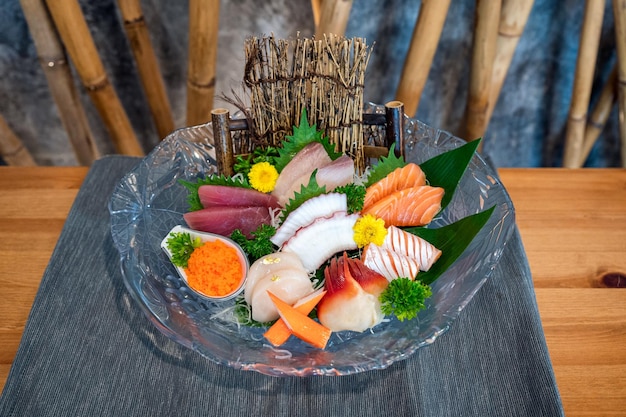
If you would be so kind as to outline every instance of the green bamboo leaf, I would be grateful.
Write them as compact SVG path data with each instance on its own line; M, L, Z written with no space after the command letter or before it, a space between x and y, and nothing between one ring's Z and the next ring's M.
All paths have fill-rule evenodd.
M469 142L459 147L436 156L420 164L420 168L423 170L430 185L444 188L445 192L442 202L442 210L447 206L452 199L453 195L479 144L481 139L477 139Z
M420 227L406 228L405 230L418 236L426 240L442 251L442 255L432 267L428 271L422 272L418 275L419 280L426 284L430 284L435 281L438 277L450 267L463 252L482 228L487 222L496 207L494 206L487 210L468 216L453 223L439 228L430 228Z

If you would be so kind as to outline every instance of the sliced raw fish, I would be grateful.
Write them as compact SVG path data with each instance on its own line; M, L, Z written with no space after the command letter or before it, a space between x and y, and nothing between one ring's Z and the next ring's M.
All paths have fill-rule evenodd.
M347 196L342 193L327 193L310 199L306 201L294 211L289 214L282 224L277 230L275 234L270 240L276 245L280 247L301 228L308 225L318 218L329 217L338 212L347 212Z
M263 193L253 189L238 187L215 185L203 185L198 188L198 193L201 204L206 208L214 206L263 206L276 208L280 207L278 201L273 195Z
M256 260L250 267L248 272L244 290L244 296L247 303L250 304L254 288L257 282L266 276L278 271L289 269L287 270L299 269L304 271L302 263L297 255L293 253L281 252L271 253Z
M426 185L426 181L425 174L417 164L413 163L409 163L403 167L396 169L384 178L378 181L367 188L364 203L364 209L368 208L381 199L397 191L408 188Z
M420 237L394 226L390 226L387 230L387 234L381 246L402 254L407 256L416 260L422 271L428 271L433 264L438 260L442 253L441 251L429 242Z
M384 220L386 228L391 225L400 226L420 226L428 224L441 209L441 203L444 193L444 189L439 187L423 186L418 186L404 189L393 193L381 199L368 208L363 210L362 215L371 214Z
M300 269L282 269L259 280L253 290L250 303L253 319L260 322L267 322L275 320L279 317L278 311L268 295L268 291L275 295L288 304L292 305L298 300L314 291L313 286L306 272Z
M405 277L414 280L419 272L419 265L416 260L386 248L383 248L374 244L369 244L362 253L362 259L364 264L369 268L383 275L390 281L400 277Z
M354 234L353 227L360 215L356 214L337 213L329 218L321 218L316 220L307 226L300 229L282 246L282 251L296 253L301 260L305 268L309 271L314 271L318 268L328 259L334 254L341 251L357 249L357 245L354 241Z
M269 208L260 206L246 207L218 206L190 212L184 214L183 217L190 228L200 231L215 233L224 236L229 236L234 230L239 229L246 237L251 237L251 232L256 230L261 224L271 224L271 218Z
M299 151L288 164L284 167L279 176L275 185L272 195L276 197L281 205L285 206L288 202L292 194L294 189L299 190L302 183L297 183L301 178L305 178L307 184L312 172L323 167L332 162L322 144L318 142L312 142Z

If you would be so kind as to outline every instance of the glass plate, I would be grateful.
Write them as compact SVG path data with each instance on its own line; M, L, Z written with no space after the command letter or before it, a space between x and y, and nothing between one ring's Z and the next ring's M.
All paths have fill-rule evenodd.
M440 227L495 205L495 210L488 222L461 256L432 286L433 294L416 320L401 322L393 318L364 333L342 332L333 334L325 351L313 348L293 337L283 346L276 348L264 341L262 328L239 326L234 318L234 300L223 302L209 302L196 296L184 283L160 247L160 242L173 226L184 223L182 215L187 209L187 191L178 181L182 179L193 180L200 174L216 172L212 142L212 128L210 123L173 132L119 182L113 193L109 205L112 235L119 252L124 282L129 292L152 323L168 337L217 363L238 369L255 371L274 376L343 375L384 368L415 353L419 348L431 344L450 327L459 314L492 273L514 228L514 209L508 194L495 173L479 155L474 156L451 203L432 223L432 227ZM419 163L466 142L445 132L430 127L414 119L405 119L406 160ZM383 111L380 107L370 106L367 111Z

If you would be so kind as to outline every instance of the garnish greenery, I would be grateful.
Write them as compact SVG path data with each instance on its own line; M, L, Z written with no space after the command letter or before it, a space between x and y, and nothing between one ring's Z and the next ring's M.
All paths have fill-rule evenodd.
M240 155L236 156L233 168L235 173L241 173L246 179L250 170L253 165L262 162L267 162L274 165L274 159L280 155L276 147L269 146L267 147L257 147L251 154L245 155Z
M166 242L166 244L171 254L171 260L174 265L185 268L188 266L188 261L193 251L202 245L202 240L197 236L194 240L189 233L183 232L175 232L170 234Z
M442 255L432 266L428 271L420 272L419 276L421 281L427 284L431 284L433 282L450 267L464 251L478 233L488 221L495 208L495 205L487 210L468 216L448 225L437 228L415 227L405 229L406 231L414 234L426 240L442 251Z
M379 297L383 314L388 315L395 315L400 321L409 320L415 318L420 310L425 307L425 300L432 295L431 287L417 280L414 281L408 278L398 278L391 281L387 287Z
M270 239L276 232L276 228L270 225L262 224L255 231L251 232L252 238L248 239L238 228L231 234L230 238L242 247L242 248L248 256L251 263L263 256L276 252L276 248Z
M395 144L390 147L389 154L385 157L381 157L375 166L372 167L366 181L365 186L368 187L378 181L384 178L396 169L404 167L406 163L403 157L396 156L394 152Z
M478 147L481 139L477 139L469 142L459 147L438 155L420 164L420 167L424 173L430 185L444 188L445 192L441 204L443 209L449 204L458 185Z
M364 186L355 184L350 182L349 184L335 188L333 191L334 192L346 194L347 200L348 214L352 214L361 211L363 207L366 193L366 189Z
M331 160L335 160L343 154L336 151L334 145L330 143L329 139L323 135L322 131L317 129L316 124L310 125L308 124L306 108L303 108L298 128L294 126L292 135L285 136L282 147L278 148L278 156L274 158L274 165L279 173L290 162L297 153L307 145L313 142L318 142L323 145Z
M295 210L308 200L326 193L326 185L320 187L315 178L317 171L316 169L311 175L307 185L301 185L300 192L295 192L294 197L290 199L281 213L281 221L287 218L290 213Z
M198 193L199 187L203 185L216 185L236 187L247 188L251 188L247 178L239 175L235 177L225 176L221 174L214 174L205 178L200 177L194 182L183 180L179 180L179 183L186 187L189 192L187 199L189 206L189 211L194 211L203 209Z

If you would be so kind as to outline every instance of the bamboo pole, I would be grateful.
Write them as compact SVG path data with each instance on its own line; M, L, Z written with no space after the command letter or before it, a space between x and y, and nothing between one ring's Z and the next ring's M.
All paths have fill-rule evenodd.
M578 165L583 166L592 148L602 131L616 101L616 93L617 67L615 66L606 81L596 103L588 120L586 126L580 160Z
M187 97L187 125L196 125L211 121L211 113L215 91L216 64L218 37L220 0L189 0L189 51Z
M58 109L60 118L68 137L78 163L89 166L94 160L99 158L100 154L88 124L86 116L68 64L66 55L56 30L43 0L20 0L21 5L44 73L52 96Z
M315 35L315 39L323 39L323 34L333 34L339 36L344 36L353 1L354 0L323 0L321 6L321 12Z
M322 0L311 0L311 4L314 23L316 29L318 26L320 21L320 17L322 4Z
M118 5L121 12L125 28L138 69L143 89L146 95L149 107L160 139L165 137L174 130L174 123L168 98L158 62L152 46L139 0L118 0Z
M8 125L4 117L0 114L0 155L5 162L9 165L24 166L33 166L37 165L28 150L24 146L22 142Z
M404 103L406 115L414 116L418 108L420 99L428 76L450 5L450 0L423 0L414 29L396 93L396 99Z
M618 88L619 128L621 143L621 162L623 167L626 167L626 0L613 0L613 7L615 23L616 37L616 44L618 60Z
M525 27L533 5L535 0L503 0L501 11L492 76L490 95L486 119L486 127L488 125L499 97L501 91L515 51Z
M110 83L77 0L45 0L58 31L82 81L111 136L117 152L129 155L140 156L144 154L133 130L127 115L113 87Z
M470 74L470 83L465 115L465 140L471 140L478 139L484 135L487 125L487 119L495 54L502 0L477 0L475 32L474 36L472 62Z
M565 147L563 162L563 167L574 168L581 167L580 163L586 125L586 121L600 39L604 9L605 0L586 0L585 13L581 33L573 90L567 125Z

